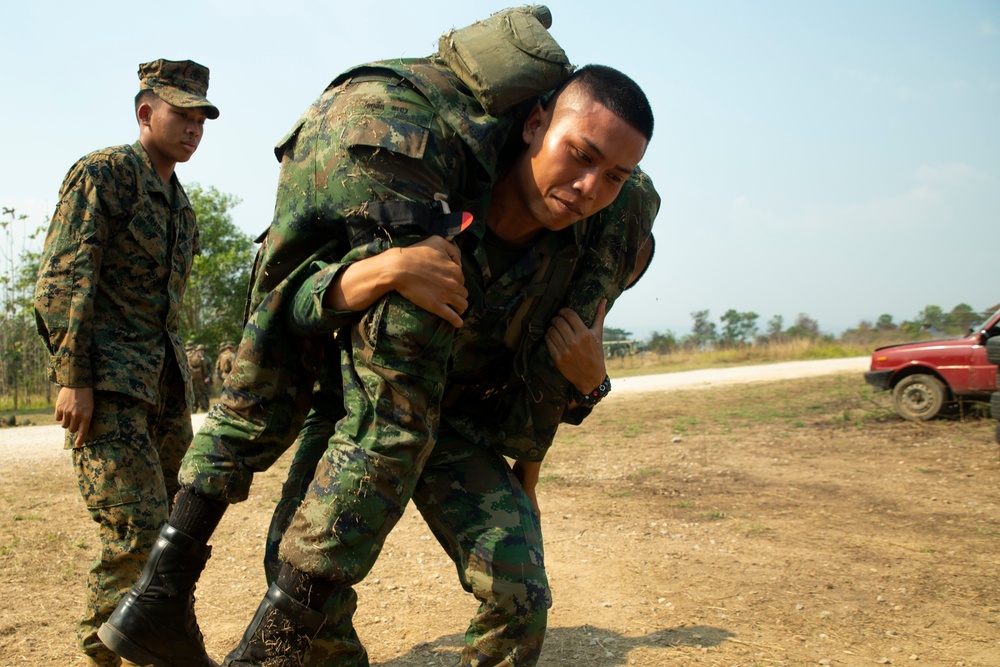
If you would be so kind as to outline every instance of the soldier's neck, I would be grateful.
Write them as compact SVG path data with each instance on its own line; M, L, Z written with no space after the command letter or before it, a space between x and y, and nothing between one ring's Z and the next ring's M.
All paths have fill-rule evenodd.
M486 223L488 228L498 237L506 242L519 245L529 243L537 238L543 230L534 220L530 213L522 184L518 181L516 169L508 169L499 176L493 188L489 212Z

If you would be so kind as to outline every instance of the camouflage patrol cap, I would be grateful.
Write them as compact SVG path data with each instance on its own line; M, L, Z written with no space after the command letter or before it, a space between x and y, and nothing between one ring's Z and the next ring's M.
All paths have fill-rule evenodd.
M206 350L206 346L203 344L199 344L196 349L198 350L196 351L204 351Z
M219 345L219 349L220 351L231 348L235 348L236 346L234 342L232 341L225 341Z
M190 60L178 61L159 59L151 62L140 64L138 74L140 81L140 90L151 90L160 98L173 106L185 108L204 108L209 119L217 119L220 111L206 98L209 82L209 69Z

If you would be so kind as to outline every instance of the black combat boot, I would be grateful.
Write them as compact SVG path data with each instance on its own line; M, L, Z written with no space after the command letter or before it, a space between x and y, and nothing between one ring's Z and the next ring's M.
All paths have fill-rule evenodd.
M271 585L237 648L226 657L222 667L300 667L305 664L314 638L321 628L326 618L323 613L311 608L282 589L277 582Z
M193 608L195 585L210 555L211 547L179 531L168 523L163 526L141 576L110 617L99 629L98 636L107 647L125 659L140 665L158 667L219 667L205 652L203 637L198 627Z

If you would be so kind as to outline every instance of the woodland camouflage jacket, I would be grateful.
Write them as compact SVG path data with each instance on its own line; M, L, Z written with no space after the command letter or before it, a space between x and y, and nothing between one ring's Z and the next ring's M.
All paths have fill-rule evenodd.
M275 217L257 257L247 308L247 321L231 374L217 406L195 438L195 450L253 452L245 462L250 470L264 470L294 439L309 407L314 381L322 364L329 328L336 327L336 317L306 335L292 327L290 312L300 288L317 296L343 263L372 251L361 246L345 257L349 245L344 226L353 219L373 219L396 211L372 205L381 201L380 193L364 190L348 197L352 188L382 187L374 182L336 173L341 161L324 154L345 143L378 151L386 140L401 154L411 150L426 162L431 151L440 156L442 174L451 174L452 186L444 189L454 209L470 211L483 222L493 180L500 169L502 148L509 130L519 122L514 114L497 119L487 115L444 65L429 58L380 62L352 70L337 78L277 147L282 169ZM615 204L591 222L588 238L575 245L579 277L563 301L591 323L601 297L614 301L634 269L639 248L648 237L660 202L648 178L638 173ZM566 408L568 384L556 370L543 345L535 338L522 354L533 374L534 393L510 386L509 422L501 428L480 426L480 432L505 433L504 442L488 441L515 458L541 460ZM336 88L350 80L380 86L397 101L367 103L352 122L329 108L337 103ZM231 503L243 498L248 480L222 479L198 470L200 464L188 460L190 476L227 486L222 492ZM409 108L405 87L417 90L436 112L426 116L421 104ZM434 144L418 141L424 124L434 124ZM434 204L429 196L414 202L426 208ZM394 188L409 188L405 179L393 180ZM482 230L471 229L461 235L482 236Z

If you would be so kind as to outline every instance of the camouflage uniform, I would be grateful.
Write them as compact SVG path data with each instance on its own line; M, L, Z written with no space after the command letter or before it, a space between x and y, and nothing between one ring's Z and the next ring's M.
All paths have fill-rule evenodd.
M213 386L213 373L214 363L212 359L208 354L204 345L198 345L198 351L200 360L203 370L204 377L200 386L200 392L197 399L207 412L210 405L210 397Z
M336 80L277 148L282 164L275 218L259 254L248 307L249 319L233 373L184 462L181 481L204 495L234 503L245 498L254 472L266 469L289 446L289 435L298 431L324 349L321 335L343 323L344 314L323 312L317 304L343 264L422 237L434 217L434 193L444 193L453 208L473 212L479 223L459 238L471 304L460 332L394 294L387 295L348 330L340 362L347 400L316 404L329 415L347 406L346 418L336 426L309 491L282 544L282 557L298 570L337 582L341 587L327 608L327 627L339 629L323 664L364 664L349 622L355 600L351 585L367 575L385 537L412 496L459 569L463 584L481 600L481 610L467 633L466 664L494 664L505 657L523 666L533 664L540 650L549 599L537 516L498 447L494 448L450 418L438 439L440 406L447 379L473 387L500 368L513 369L513 354L501 354L506 323L546 255L580 252L574 229L546 236L502 276L491 275L481 242L492 180L500 167L500 149L517 117L489 118L441 66L425 61L392 61L354 70ZM540 460L548 443L528 435L522 458ZM314 443L328 440L328 419L303 435ZM517 429L530 428L531 408L522 408ZM373 220L398 224L389 231L368 228ZM597 294L588 292L581 300L596 305ZM609 274L622 259L601 266ZM453 489L456 478L467 482L459 491ZM565 407L565 379L558 400ZM349 244L355 249L337 260Z
M182 483L209 497L235 503L246 498L254 473L265 470L291 445L310 406L313 385L323 361L324 337L294 329L287 313L296 292L307 278L317 300L344 263L380 252L392 244L410 243L426 235L417 217L432 214L435 193L446 193L455 209L471 210L485 220L485 205L502 146L514 119L487 117L472 97L459 94L457 82L446 68L424 61L392 61L353 70L335 80L275 149L282 163L274 220L258 252L247 307L247 321L231 375L182 467ZM350 247L348 225L391 216L408 216L414 223L380 235L343 256ZM456 109L441 115L411 79L417 80L422 90L451 91ZM329 332L349 320L352 314L325 313L316 331ZM231 451L238 461L234 467L215 459L216 450Z
M235 343L229 342L225 342L220 347L220 352L216 364L216 376L221 383L225 383L233 369L233 363L235 356Z
M43 250L34 301L38 329L50 353L50 380L65 387L92 387L94 394L94 413L87 438L81 447L74 447L75 433L66 436L82 495L92 519L99 525L100 555L90 569L85 613L77 628L78 639L91 664L113 666L121 663L97 638L96 631L138 577L147 554L169 512L170 500L178 489L177 470L192 437L188 367L177 331L181 301L199 240L195 214L175 174L168 186L159 178L141 142L92 152L77 162L65 177ZM207 69L186 61L170 72L162 60L140 66L143 88L180 83L190 89L203 79L207 90ZM204 88L197 97L204 106Z
M195 349L187 349L187 361L190 371L192 389L194 397L194 410L199 411L207 411L209 407L209 392L212 368L211 363L206 354L204 346L199 345Z
M541 460L560 421L579 423L590 411L582 407L566 412L568 386L540 341L528 341L518 349L530 359L529 371L520 379L512 352L503 353L506 330L503 324L511 309L497 306L506 299L513 305L524 288L515 276L529 277L538 263L516 265L504 276L510 280L507 290L489 289L491 304L472 302L455 344L454 368L449 372L440 434L415 486L413 501L458 567L463 586L483 602L481 614L492 611L497 599L537 612L548 594L542 563L542 542L536 514L500 454L524 460ZM636 267L637 251L649 235L660 201L649 179L640 172L628 182L616 202L590 222L583 245L587 248L559 305L572 308L590 323L602 298L613 304ZM270 583L277 574L279 548L293 515L310 489L320 523L326 511L325 502L331 488L336 488L340 452L330 446L338 420L345 416L340 370L328 365L321 374L312 409L295 444L295 452L268 534L264 565ZM309 665L364 665L364 652L350 622L357 602L352 589L346 587L324 608L329 620L313 643ZM540 646L544 628L544 614L519 614L522 625L490 630L484 622L474 622L470 638L479 647L467 649L466 660L474 665L487 654L502 655L514 650L518 664L529 664ZM323 316L310 308L312 288L308 283L299 290L294 309L296 320ZM376 547L381 539L369 535L365 546ZM302 561L286 551L284 555L294 565ZM508 569L516 564L520 569L514 577ZM477 313L493 313L493 317L477 317Z

